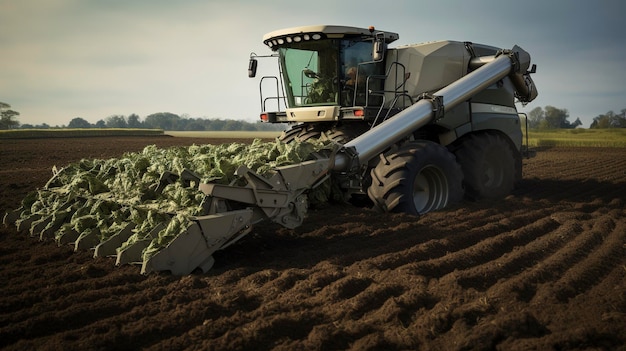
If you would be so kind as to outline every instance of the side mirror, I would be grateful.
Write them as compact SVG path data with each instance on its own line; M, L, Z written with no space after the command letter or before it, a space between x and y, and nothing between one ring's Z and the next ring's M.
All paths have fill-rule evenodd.
M386 48L384 36L382 33L377 33L376 38L373 44L373 48L372 57L373 61L382 61L384 58Z
M254 57L251 57L249 62L248 71L248 77L250 78L254 78L256 75L257 70L258 62Z

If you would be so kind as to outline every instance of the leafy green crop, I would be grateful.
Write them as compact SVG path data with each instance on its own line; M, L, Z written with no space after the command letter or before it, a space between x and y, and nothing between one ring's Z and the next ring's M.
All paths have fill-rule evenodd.
M190 172L198 177L202 183L230 184L236 180L235 172L242 164L261 176L271 176L275 167L297 163L309 159L313 152L330 148L329 143L320 141L284 143L278 141L271 143L256 140L250 144L235 143L219 145L193 145L189 147L158 148L154 145L145 147L141 152L126 153L120 158L83 160L60 169L48 182L45 188L28 194L22 202L22 211L18 222L33 218L40 218L34 223L47 221L46 229L62 223L56 233L57 241L66 234L80 239L97 233L97 239L101 242L111 237L127 226L134 225L131 237L117 249L121 251L139 241L152 240L144 252L144 260L160 250L192 224L193 216L202 214L203 193L198 190L198 181L175 176L169 179L159 188L162 176L168 172L175 175ZM314 201L322 202L328 199L331 188L329 180L317 189L311 197ZM158 225L165 227L158 233L150 233Z

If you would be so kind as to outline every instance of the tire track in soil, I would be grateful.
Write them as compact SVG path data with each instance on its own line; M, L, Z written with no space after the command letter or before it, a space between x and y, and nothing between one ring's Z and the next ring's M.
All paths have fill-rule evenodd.
M531 213L526 218L532 219L531 224L518 230L513 230L507 225L500 222L491 223L481 227L477 227L464 234L453 235L445 239L446 245L437 250L439 257L423 261L418 261L409 265L408 269L414 273L430 277L439 278L456 270L466 270L481 264L490 262L516 246L520 246L534 239L537 230L549 231L556 226L550 219L542 218L542 214L538 216ZM515 221L515 217L505 222L509 224ZM541 209L536 213L544 213ZM484 282L477 285L489 284Z
M23 307L15 312L10 310L0 315L0 339L3 343L12 341L19 333L34 339L46 337L65 330L88 327L97 321L122 314L130 308L132 303L145 303L146 299L142 297L148 287L136 282L146 279L137 275L134 270L128 271L124 275L114 274L112 278L108 276L103 286L101 281L87 278L79 283L56 283L33 289L34 293L29 290L26 294L16 294L7 299L8 304L14 303Z
M616 225L612 217L603 216L596 221L591 229L588 233L594 237L594 246L581 248L577 253L580 259L579 261L567 261L569 268L561 277L552 284L551 291L545 293L542 295L552 295L560 302L564 302L577 295L582 294L593 287L614 269L619 267L621 262L623 263L625 250L624 243L626 243L626 227L622 224Z
M601 251L603 246L607 245L611 251L610 260L601 260L602 269L614 269L619 268L620 256L624 252L619 250L619 241L624 242L624 228L617 228L611 231L610 237L614 239L607 243L606 224L611 225L614 219L602 218L589 220L582 223L574 219L565 221L556 233L560 237L555 240L563 240L566 245L561 247L543 260L534 262L532 266L502 284L504 288L518 294L518 298L528 303L538 294L537 289L542 289L544 283L557 281L567 272L578 266L585 267L589 258ZM541 291L541 296L558 296L550 287L550 291ZM613 264L607 265L610 261Z

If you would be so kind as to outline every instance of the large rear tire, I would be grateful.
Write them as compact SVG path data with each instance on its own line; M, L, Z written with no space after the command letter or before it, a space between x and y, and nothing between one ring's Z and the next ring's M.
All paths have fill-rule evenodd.
M483 198L492 199L502 198L510 194L514 187L516 179L516 161L515 154L509 142L502 135L494 133L485 133L470 136L461 143L455 154L464 174L464 184L466 195L469 199L476 200Z
M414 141L402 145L399 149L381 155L380 163L371 171L372 183L368 189L368 195L374 203L375 208L385 212L402 212L417 215L440 209L461 200L463 196L462 182L463 174L460 167L457 163L454 155L441 145L428 141Z

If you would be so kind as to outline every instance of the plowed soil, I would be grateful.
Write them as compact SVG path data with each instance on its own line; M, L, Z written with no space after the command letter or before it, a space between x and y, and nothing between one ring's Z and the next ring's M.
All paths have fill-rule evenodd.
M141 276L137 266L115 267L113 258L92 258L90 251L74 253L72 247L59 247L52 241L41 242L11 227L0 228L0 348L10 350L199 350L327 350L344 349L367 350L626 350L626 149L590 148L555 148L539 151L535 158L524 160L524 179L512 195L500 201L464 202L454 207L417 218L400 214L380 214L368 209L338 204L311 211L304 225L291 231L272 224L262 225L235 245L215 254L216 264L209 272L180 277L163 273ZM46 184L52 165L62 166L83 158L110 158L154 144L161 146L224 142L219 140L158 137L138 138L91 138L0 141L0 214L17 207L26 193Z

